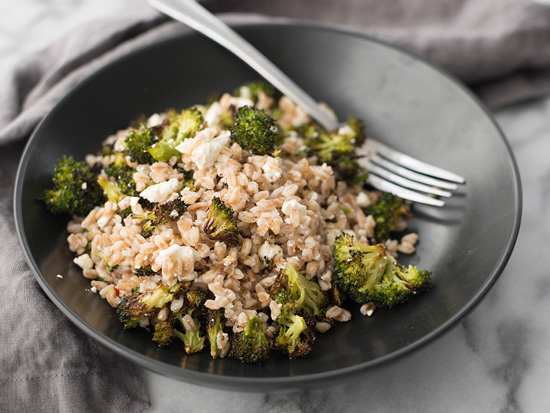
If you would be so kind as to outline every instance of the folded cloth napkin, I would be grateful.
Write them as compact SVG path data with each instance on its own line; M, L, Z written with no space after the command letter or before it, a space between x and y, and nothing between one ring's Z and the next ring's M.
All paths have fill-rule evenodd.
M0 352L0 410L45 411L142 411L151 405L138 369L87 337L70 323L42 293L26 264L16 238L12 211L13 191L17 162L30 132L55 103L85 77L122 55L146 44L187 29L178 23L169 21L145 5L137 5L134 9L82 27L45 50L30 56L0 76L0 231L4 238L0 252L0 334L2 345ZM279 16L313 20L363 32L394 43L434 60L471 85L489 105L494 106L550 92L550 9L525 0L398 0L382 2L375 0L276 0L216 0L206 3L210 9L219 12L238 11L223 17L229 22L247 19L270 21ZM263 13L273 17L248 16L241 12Z

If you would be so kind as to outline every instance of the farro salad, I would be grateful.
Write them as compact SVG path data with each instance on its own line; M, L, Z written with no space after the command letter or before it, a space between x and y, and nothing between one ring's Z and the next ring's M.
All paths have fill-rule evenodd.
M405 231L411 212L409 204L394 196L363 187L366 174L354 152L365 140L362 122L353 117L337 131L324 131L290 100L262 82L254 82L197 106L180 111L172 110L139 119L137 123L107 138L98 154L87 155L84 162L63 156L56 165L52 188L41 197L52 212L72 214L68 227L68 246L76 255L74 261L91 282L91 291L97 293L116 309L125 328L146 327L160 347L182 343L187 355L208 350L213 358L233 357L244 362L264 362L272 351L280 351L294 359L311 353L317 333L325 333L336 323L351 320L350 305L359 305L361 314L370 316L376 307L392 307L418 292L430 289L430 273L401 265L396 258L398 253L413 254L419 236Z

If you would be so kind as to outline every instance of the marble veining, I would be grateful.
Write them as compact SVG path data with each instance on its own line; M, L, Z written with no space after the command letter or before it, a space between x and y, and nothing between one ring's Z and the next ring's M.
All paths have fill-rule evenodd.
M550 353L547 348L550 341L550 299L550 262L548 250L550 232L550 97L542 100L519 104L495 112L496 118L511 144L519 166L523 186L524 206L522 225L515 251L501 277L482 303L457 327L430 345L402 359L345 383L323 389L287 394L260 394L214 390L176 381L148 371L143 371L151 397L153 412L183 411L188 412L220 411L227 412L397 412L550 412ZM75 25L111 12L120 6L129 6L133 0L22 0L17 2L1 2L0 7L0 54L4 65L14 62L26 53L48 44Z

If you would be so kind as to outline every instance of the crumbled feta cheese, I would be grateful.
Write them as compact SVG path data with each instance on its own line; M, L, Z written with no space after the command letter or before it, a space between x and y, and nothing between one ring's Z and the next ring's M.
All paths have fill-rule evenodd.
M231 105L237 108L239 108L243 106L254 106L254 102L250 99L249 99L242 97L231 97L229 101Z
M83 184L82 182L81 188L84 190L88 189L87 188L87 184L85 181Z
M283 255L282 248L278 245L273 245L266 241L258 250L258 256L264 261L266 265L272 264L275 258Z
M204 116L205 123L209 126L215 126L219 125L221 116L223 112L222 108L219 102L216 101L209 107Z
M163 119L159 114L155 113L148 118L147 122L147 126L150 127L156 126L159 125L163 122Z
M276 182L282 176L281 163L280 158L266 157L266 161L262 167L265 177L271 182Z
M162 202L166 201L171 194L178 191L181 187L181 183L175 178L148 187L140 193L141 197L146 199L151 202Z
M59 279L63 279L63 276L61 274L57 274L57 278Z
M97 293L97 289L94 285L93 287L91 287L90 291L93 293Z
M338 135L351 135L354 133L349 124L344 124L346 125L341 126L338 131Z
M73 262L79 266L83 269L92 269L93 267L93 262L90 256L86 253L79 256L73 259Z
M305 215L306 215L307 210L306 206L305 206L301 204L297 201L293 199L292 200L288 200L284 202L281 211L286 215L290 215L292 210L296 209L301 217Z
M357 195L356 200L357 207L358 206L362 208L370 205L370 199L365 192L361 192Z
M214 164L222 149L230 143L230 131L222 131L216 138L212 130L214 128L207 128L199 133L195 138L187 139L175 148L184 154L189 152L189 148L192 148L190 159L195 164L198 169L202 169L206 167ZM202 142L199 146L195 147L196 142Z
M199 261L201 259L199 254L194 248L186 246L173 245L162 251L161 250L158 256L155 260L155 263L161 265L168 261L172 259L179 259L185 261L192 259L195 261Z

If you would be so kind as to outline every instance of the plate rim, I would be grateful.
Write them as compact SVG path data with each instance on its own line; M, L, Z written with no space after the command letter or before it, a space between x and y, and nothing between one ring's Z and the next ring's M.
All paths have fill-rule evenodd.
M147 43L119 56L82 79L54 105L33 130L25 146L18 166L14 189L13 208L17 235L27 263L32 271L35 278L48 297L69 320L93 339L124 357L145 368L176 379L221 389L239 391L261 391L286 388L295 389L315 387L319 385L327 385L388 364L425 346L448 332L455 327L477 307L501 275L512 253L518 237L521 221L523 204L521 180L517 163L508 140L486 105L458 78L436 64L415 53L367 34L338 26L308 22L292 19L278 19L267 21L257 17L231 21L230 25L236 29L243 28L264 29L271 26L317 30L345 35L392 49L398 53L403 54L429 67L449 81L479 108L494 128L504 144L513 178L515 211L511 233L502 254L480 288L460 310L440 326L421 338L393 352L369 361L335 370L305 375L277 377L249 377L227 376L190 370L165 363L148 357L123 345L101 333L72 311L55 293L41 272L34 258L24 233L22 213L22 193L23 189L22 176L28 165L30 149L37 134L43 124L52 117L65 100L77 92L81 87L124 59L177 38L202 36L192 30L173 33L155 41Z

